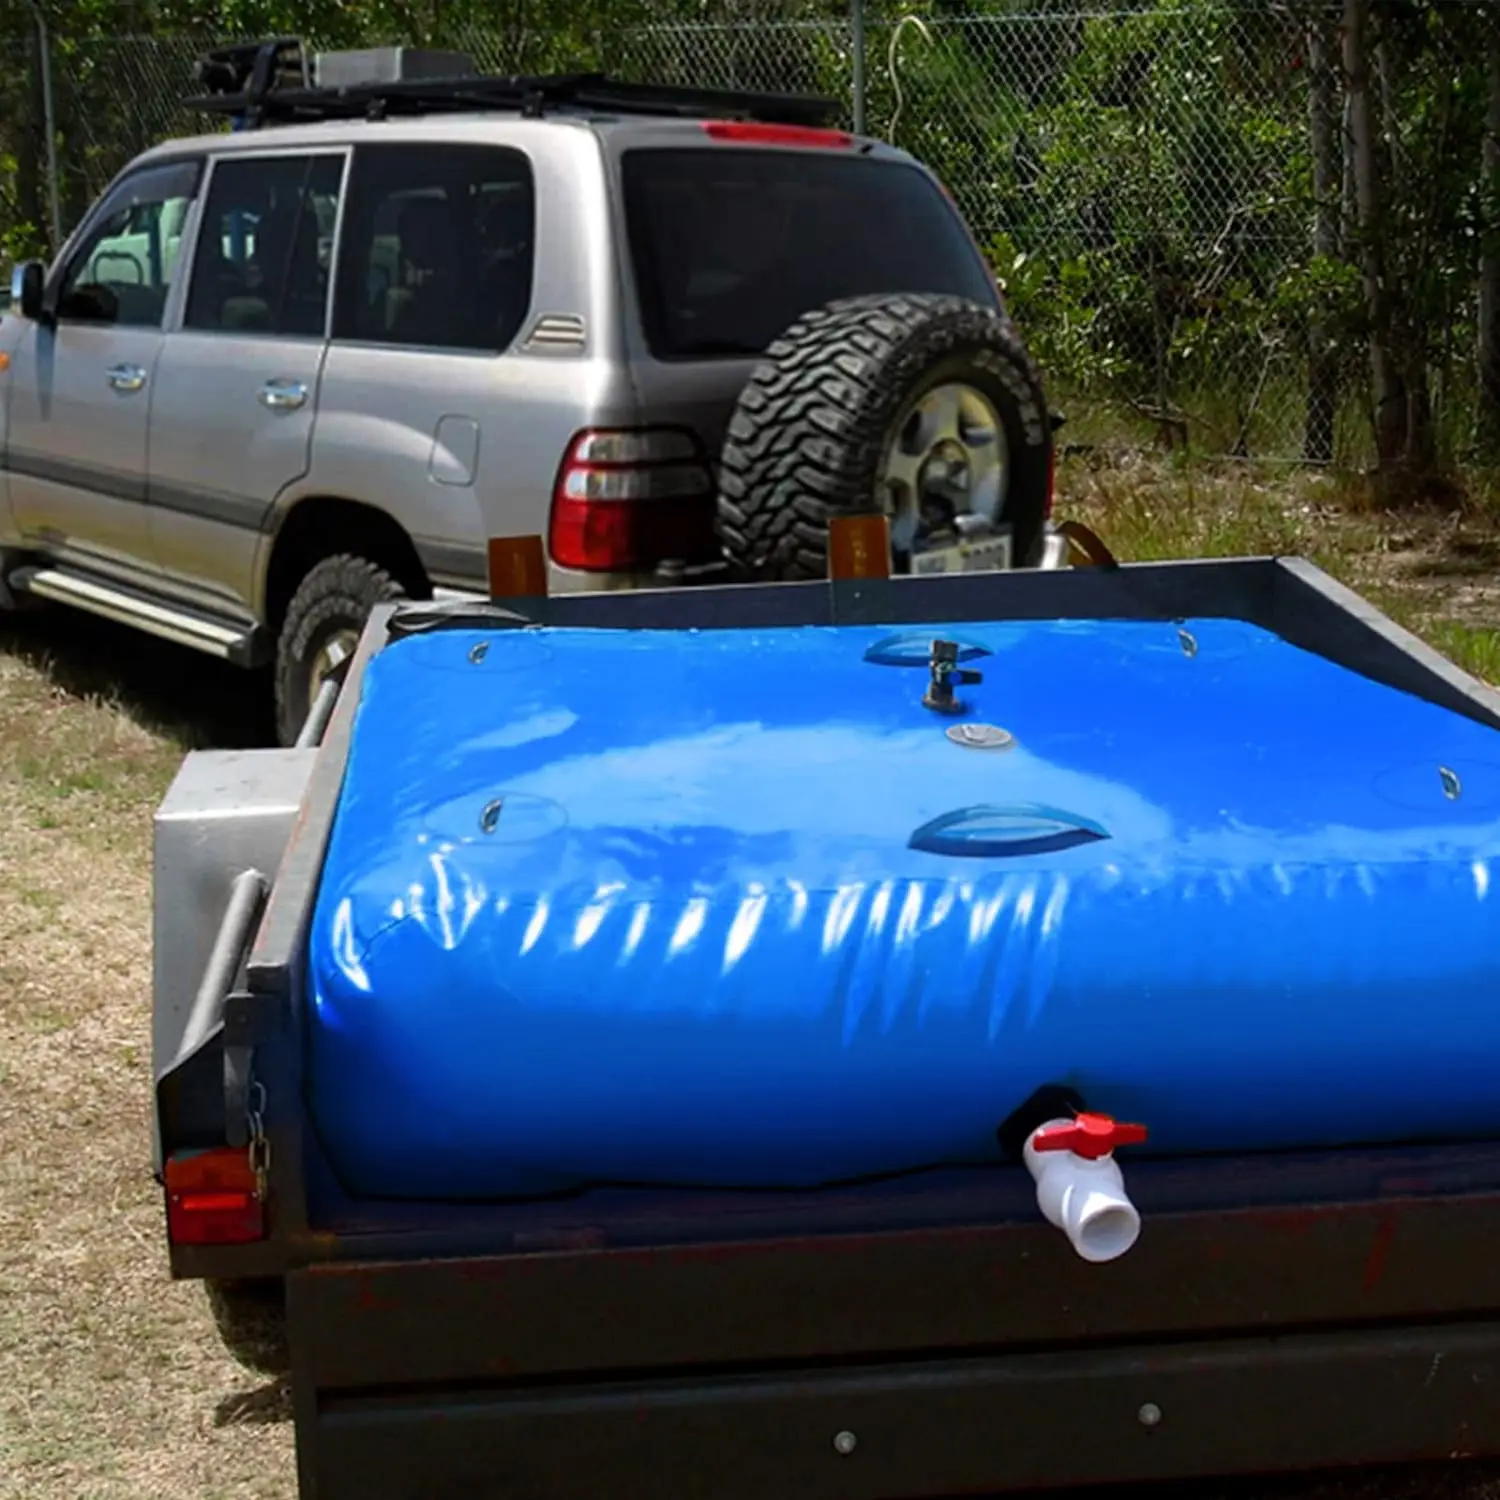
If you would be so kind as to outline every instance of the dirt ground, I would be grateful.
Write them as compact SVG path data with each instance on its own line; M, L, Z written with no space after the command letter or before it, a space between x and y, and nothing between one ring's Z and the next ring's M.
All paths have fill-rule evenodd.
M0 1500L291 1500L295 1492L286 1394L239 1369L218 1352L198 1288L167 1280L158 1195L149 1176L150 817L187 747L255 743L270 727L251 681L175 649L58 610L0 622L0 1154ZM1314 484L1175 476L1139 468L1074 464L1064 473L1065 508L1096 523L1125 557L1274 551L1312 553L1491 681L1500 680L1500 528L1436 513L1400 520L1356 509ZM1191 1496L1374 1496L1500 1500L1500 1472L1460 1467L1331 1485L1194 1487Z

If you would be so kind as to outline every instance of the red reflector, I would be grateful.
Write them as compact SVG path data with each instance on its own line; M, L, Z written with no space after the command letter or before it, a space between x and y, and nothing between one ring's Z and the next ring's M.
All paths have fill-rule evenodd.
M650 567L666 558L701 561L714 555L717 545L714 523L716 509L710 497L632 501L588 501L559 496L554 502L551 521L551 552L559 567L595 572L628 571Z
M179 1245L240 1244L261 1240L265 1232L264 1208L246 1150L225 1148L171 1158L165 1166L165 1181L169 1240Z
M734 143L831 148L848 148L854 144L854 137L847 132L811 127L740 121L712 121L704 123L704 131L714 140Z

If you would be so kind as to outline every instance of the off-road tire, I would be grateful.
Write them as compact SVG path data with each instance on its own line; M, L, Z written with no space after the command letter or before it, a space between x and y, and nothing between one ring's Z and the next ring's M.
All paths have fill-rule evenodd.
M308 685L310 667L323 642L334 632L348 627L361 632L374 606L406 597L406 590L387 569L367 559L351 554L336 554L320 561L306 573L290 601L278 638L275 671L275 695L278 738L283 747L294 743L312 706Z
M208 1304L219 1336L229 1354L247 1370L273 1377L283 1376L290 1372L290 1356L287 1335L284 1284L279 1278L249 1280L219 1281L211 1280L204 1283Z
M1010 450L1010 479L1001 520L1012 527L1013 556L1025 564L1040 542L1050 496L1052 429L1039 373L1012 322L999 311L952 295L904 294L845 299L807 313L770 347L740 396L723 449L717 516L721 546L735 578L774 581L827 577L827 530L831 517L877 512L879 471L896 423L912 402L939 384L962 381L990 399L1004 426Z

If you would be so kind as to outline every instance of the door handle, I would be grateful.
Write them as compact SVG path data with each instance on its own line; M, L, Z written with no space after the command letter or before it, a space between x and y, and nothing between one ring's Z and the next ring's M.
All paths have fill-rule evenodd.
M295 410L304 405L308 397L308 389L304 383L296 381L270 380L259 389L258 398L262 405L273 411L284 411Z
M136 393L145 387L147 377L145 370L138 366L126 364L121 364L110 368L106 373L107 382L112 389L121 393Z

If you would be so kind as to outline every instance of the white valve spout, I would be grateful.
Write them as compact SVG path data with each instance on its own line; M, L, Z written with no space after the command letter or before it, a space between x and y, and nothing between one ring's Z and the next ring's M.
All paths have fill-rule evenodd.
M1120 1168L1111 1151L1092 1157L1067 1149L1037 1149L1037 1138L1048 1132L1071 1133L1079 1122L1058 1119L1039 1128L1025 1141L1024 1158L1035 1182L1039 1207L1047 1220L1065 1233L1077 1254L1087 1262L1104 1263L1118 1258L1131 1249L1140 1235L1141 1217L1127 1194Z

